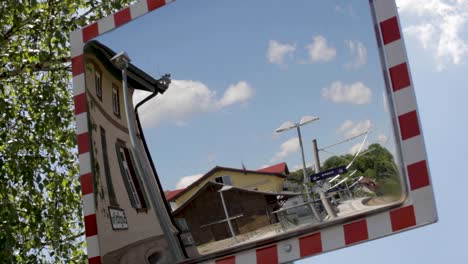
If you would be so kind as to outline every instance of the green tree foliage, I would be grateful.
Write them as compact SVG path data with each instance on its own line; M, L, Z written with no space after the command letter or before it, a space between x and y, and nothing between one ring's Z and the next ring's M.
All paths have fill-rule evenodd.
M83 228L78 171L75 129L71 85L69 34L74 30L120 9L131 1L67 0L17 0L13 1L0 1L0 113L0 263L85 263Z
M372 144L357 157L348 171L350 172L357 170L356 175L361 175L372 178L377 179L393 176L398 176L394 159L392 155L388 150L377 143ZM354 159L354 155L346 154L345 155L333 156L327 159L322 166L322 170L325 170L348 164Z
M348 155L337 156L333 156L327 159L323 164L321 169L324 170L326 170L349 164L353 157L351 155L347 154Z
M356 158L346 174L342 176L348 175L357 169L357 171L352 178L355 179L361 176L365 176L376 180L379 185L379 194L389 194L397 196L401 193L400 179L394 159L390 152L379 144L375 143L370 145L367 149L362 151L360 155ZM354 157L354 155L348 154L337 156L333 156L325 160L325 161L322 165L322 171L350 164ZM302 184L303 178L303 172L301 168L299 170L291 172L288 178L289 181L299 184ZM307 173L309 175L314 174L313 170L309 169ZM310 186L314 186L312 182Z
M356 179L361 176L369 177L377 182L377 187L376 194L379 195L399 197L402 191L401 182L398 170L392 154L387 149L376 143L370 145L367 149L362 151L360 155L356 158L351 166L348 170L347 176L355 170L357 170L352 179ZM322 169L325 170L348 164L353 160L354 155L348 154L338 156L333 156L327 159L323 164Z
M302 184L303 183L304 175L303 170L302 168L292 172L288 175L288 180L294 182L298 184ZM314 174L315 172L311 167L307 167L309 168L306 168L306 174L309 175Z

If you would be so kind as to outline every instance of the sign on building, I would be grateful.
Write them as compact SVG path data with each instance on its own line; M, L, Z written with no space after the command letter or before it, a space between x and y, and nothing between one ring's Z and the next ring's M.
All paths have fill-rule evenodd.
M117 230L118 229L128 229L128 223L125 214L124 210L113 208L109 208L109 212L113 229Z
M313 182L322 180L339 175L339 174L343 174L347 172L346 166L342 166L330 169L321 172L311 175L310 176L310 180Z

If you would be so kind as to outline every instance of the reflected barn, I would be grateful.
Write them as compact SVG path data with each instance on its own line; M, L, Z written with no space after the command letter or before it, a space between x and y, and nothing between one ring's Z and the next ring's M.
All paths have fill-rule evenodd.
M174 195L170 197L169 201L174 209L180 206L188 200L201 188L208 182L214 182L246 189L278 193L282 191L284 187L284 183L289 172L286 162L267 168L260 169L255 171L244 169L240 169L217 166L212 169L190 185Z
M279 231L278 219L272 212L280 207L288 197L294 196L297 194L265 192L233 187L226 190L221 190L225 185L213 182L207 182L188 200L173 212L176 222L188 227L199 250L202 254L241 243L269 233L275 233ZM234 234L232 234L229 225L229 220Z
M85 61L86 96L88 111L88 129L90 137L92 173L94 181L93 186L89 186L94 192L96 201L85 201L94 204L96 211L96 233L99 229L99 242L103 263L148 263L148 261L162 261L150 263L171 263L169 255L164 253L169 249L158 219L154 213L148 198L149 192L141 177L143 170L138 165L147 166L146 171L151 171L149 160L137 162L135 153L130 144L130 139L122 96L122 77L121 72L113 66L110 60L116 53L95 40L87 44L84 49ZM157 89L156 80L130 64L128 81L131 88L151 91ZM152 173L153 183L156 187L155 177ZM140 140L139 144L142 144L140 134L136 133Z
M195 182L184 189L166 192L166 197L170 203L173 210L172 214L180 230L189 232L193 236L194 242L201 254L221 249L254 239L270 236L279 231L278 218L273 212L281 207L288 198L296 196L301 194L283 191L285 183L289 170L285 162L255 171L244 169L237 169L217 166L208 172Z

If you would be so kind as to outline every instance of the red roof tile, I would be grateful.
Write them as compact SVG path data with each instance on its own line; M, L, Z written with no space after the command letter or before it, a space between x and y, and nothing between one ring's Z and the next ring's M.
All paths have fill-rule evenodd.
M277 164L264 168L257 170L259 172L278 173L289 174L289 170L286 163L284 162Z
M191 189L195 186L202 182L211 175L218 171L225 170L225 171L229 171L245 173L254 173L267 175L281 177L281 178L285 178L286 177L284 172L257 171L253 171L244 169L239 169L224 167L216 166L204 175L188 186L184 189L176 190L172 192L178 192L173 195L170 196L170 200L166 194L166 199L169 201L174 199L180 196L187 191ZM285 174L289 174L289 172L287 169L287 165L286 167L287 173Z
M185 189L177 189L179 190L165 191L164 193L167 201L171 201L174 197L184 190Z

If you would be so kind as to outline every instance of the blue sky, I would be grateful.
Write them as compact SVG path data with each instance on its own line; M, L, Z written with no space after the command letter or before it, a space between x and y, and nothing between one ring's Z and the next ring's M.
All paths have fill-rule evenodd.
M321 146L329 144L346 137L339 127L349 120L345 131L372 126L371 141L378 141L379 133L391 137L382 97L382 82L368 16L367 1L327 1L327 6L315 8L307 1L296 1L297 5L285 6L284 1L256 1L247 4L236 1L186 1L180 0L100 39L116 51L126 50L137 65L154 76L168 72L172 73L177 92L184 89L194 92L181 99L178 109L171 108L169 102L160 101L151 110L161 107L171 119L152 113L147 120L153 120L152 124L145 125L145 132L157 167L166 188L174 188L181 177L205 172L215 165L239 167L242 160L248 168L255 169L270 163L278 152L291 168L299 164L299 154L293 143L281 146L296 135L292 131L276 136L271 132L285 120L298 121L302 115L318 115L322 119L303 128L307 162L312 159L310 140L317 137ZM415 88L440 220L436 224L367 243L350 247L297 262L302 263L431 263L452 262L461 263L466 259L467 213L463 195L468 184L463 158L468 156L468 146L465 135L468 91L466 87L468 67L468 2L464 0L452 1L448 0L410 1L398 0L398 4ZM318 46L327 48L324 57L312 57L309 51ZM366 49L365 64L359 54L360 42ZM346 152L359 140L336 150L341 153ZM229 96L229 87L243 96ZM371 97L361 85L352 85L360 82L371 91ZM139 33L139 37L128 36L129 32ZM323 95L323 88L334 92ZM275 52L267 52L272 45ZM153 33L146 33L149 26ZM262 6L269 8L260 12ZM354 45L354 54L349 48Z

